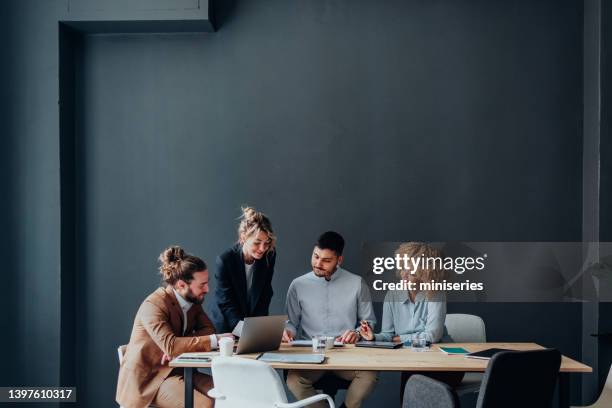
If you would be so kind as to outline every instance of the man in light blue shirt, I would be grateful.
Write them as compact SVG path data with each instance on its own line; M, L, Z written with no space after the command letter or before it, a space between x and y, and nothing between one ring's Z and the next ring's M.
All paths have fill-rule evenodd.
M284 342L295 339L309 339L316 335L336 336L341 342L353 344L358 341L360 337L358 329L362 320L368 321L373 327L376 321L368 289L362 278L341 268L344 240L340 234L329 230L319 237L311 258L312 271L295 279L291 284L287 296L287 313L289 318L283 337ZM377 373L372 371L355 371L333 370L330 374L352 382L347 391L344 405L348 408L359 408L362 402L374 389L377 379ZM287 377L287 385L297 399L304 399L316 394L313 384L326 373L322 370L290 370ZM325 407L326 403L311 404L310 407Z

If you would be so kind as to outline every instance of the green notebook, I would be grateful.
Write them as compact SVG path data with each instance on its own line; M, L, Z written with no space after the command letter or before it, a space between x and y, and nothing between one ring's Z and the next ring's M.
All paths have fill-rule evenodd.
M439 347L441 346L437 347L443 352L447 354L451 354L464 355L469 353L469 351L463 348L459 347Z

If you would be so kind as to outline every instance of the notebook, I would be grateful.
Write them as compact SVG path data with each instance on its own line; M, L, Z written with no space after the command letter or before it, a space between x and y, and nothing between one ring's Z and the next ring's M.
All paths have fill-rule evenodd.
M465 355L469 353L469 351L461 347L445 347L439 346L438 348L443 352L446 354L453 355Z
M259 360L270 363L292 363L315 364L319 364L324 362L325 356L322 354L315 354L307 353L309 354L295 353L274 353L268 352L261 354L258 358Z
M378 341L360 341L355 344L356 347L376 348L391 349L395 349L403 347L403 343Z
M496 348L489 348L491 349L487 349L477 352L469 353L465 355L468 358L481 359L488 360L493 357L496 353L507 351L517 351L515 350Z

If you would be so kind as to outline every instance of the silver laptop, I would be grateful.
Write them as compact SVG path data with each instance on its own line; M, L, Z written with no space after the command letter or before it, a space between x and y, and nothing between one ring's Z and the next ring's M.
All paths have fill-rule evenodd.
M287 315L282 315L278 316L245 317L240 337L235 354L240 354L262 352L277 350L281 343L283 332L287 319Z

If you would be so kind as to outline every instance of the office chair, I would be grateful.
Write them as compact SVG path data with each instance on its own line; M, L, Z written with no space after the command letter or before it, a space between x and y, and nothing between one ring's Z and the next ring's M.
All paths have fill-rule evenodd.
M476 408L539 408L551 406L561 362L561 353L555 349L543 349L541 350L519 351L508 351L495 354L490 361L485 372L477 401Z
M595 403L591 405L584 407L571 407L574 408L607 408L612 407L612 366L611 366L605 383L601 393L599 397Z
M559 351L554 349L544 349L528 351L508 351L495 354L488 364L479 393L476 408L542 408L551 406L561 360L561 355ZM456 392L449 386L439 381L420 375L413 375L406 384L403 404L403 408L454 408L459 407Z
M459 408L460 406L457 395L449 385L426 376L415 374L410 377L405 386L404 396L402 408Z
M447 314L445 322L446 332L452 342L459 343L486 343L486 333L484 321L479 316L467 314ZM478 392L482 383L483 373L467 372L459 385L454 387L455 391L461 395Z
M334 402L329 395L320 394L292 403L288 403L283 382L275 370L267 364L260 361L237 357L215 357L212 362L212 369L214 388L209 391L208 395L215 400L215 408L242 408L246 407L259 408L294 408L303 407L316 402L326 400L331 408L335 408Z

